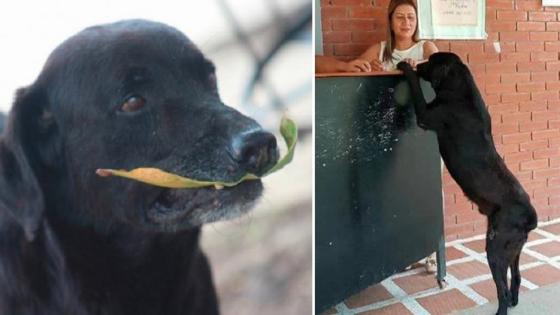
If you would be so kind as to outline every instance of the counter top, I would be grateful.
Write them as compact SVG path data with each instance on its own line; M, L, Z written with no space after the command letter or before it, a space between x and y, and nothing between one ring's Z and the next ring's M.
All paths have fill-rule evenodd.
M384 71L362 72L346 72L324 73L315 73L315 77L317 78L334 77L355 77L378 76L383 76L402 75L402 71L395 70L397 71Z

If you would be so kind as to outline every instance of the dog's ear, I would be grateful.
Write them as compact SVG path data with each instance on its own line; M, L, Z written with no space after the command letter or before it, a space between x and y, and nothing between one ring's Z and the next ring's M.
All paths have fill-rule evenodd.
M46 97L39 91L31 89L19 89L16 98L11 110L3 139L0 142L0 206L5 208L8 212L22 227L28 242L33 240L42 221L45 201L39 180L38 173L45 164L45 158L50 159L50 150L45 150L44 146L49 146L49 138L53 133L54 120L51 114L46 109Z

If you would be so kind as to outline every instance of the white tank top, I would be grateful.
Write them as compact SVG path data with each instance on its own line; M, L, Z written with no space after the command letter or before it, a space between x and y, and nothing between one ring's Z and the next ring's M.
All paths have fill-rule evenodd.
M424 59L424 55L423 48L425 41L421 40L406 50L402 50L394 49L392 54L393 58L392 60L382 62L385 71L391 71L396 70L396 65L401 61L407 58L413 59L417 61L420 61ZM386 44L385 40L381 42L379 55L378 57L381 62L383 59L383 54Z

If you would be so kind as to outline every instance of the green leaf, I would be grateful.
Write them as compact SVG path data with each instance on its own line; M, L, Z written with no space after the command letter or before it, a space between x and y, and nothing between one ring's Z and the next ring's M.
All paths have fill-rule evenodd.
M259 179L259 177L253 174L247 174L235 182L207 181L200 181L184 177L155 168L145 167L133 169L132 171L109 169L99 169L95 172L100 176L106 177L112 175L126 178L161 187L172 188L197 188L213 186L219 189L223 187L232 187L244 181ZM298 134L296 124L291 119L284 117L281 122L280 132L286 143L288 150L287 154L278 161L277 164L264 174L263 177L271 174L281 169L292 161Z

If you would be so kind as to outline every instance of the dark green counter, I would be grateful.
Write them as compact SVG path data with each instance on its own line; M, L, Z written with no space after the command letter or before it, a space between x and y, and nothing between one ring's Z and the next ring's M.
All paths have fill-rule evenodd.
M393 87L403 79L400 75L316 78L315 129L315 198L316 246L315 267L316 312L319 313L367 287L401 271L410 264L428 255L444 245L441 174L441 165L435 133L422 130L417 126L412 105L396 106L393 100ZM439 276L443 277L446 271L442 269Z

